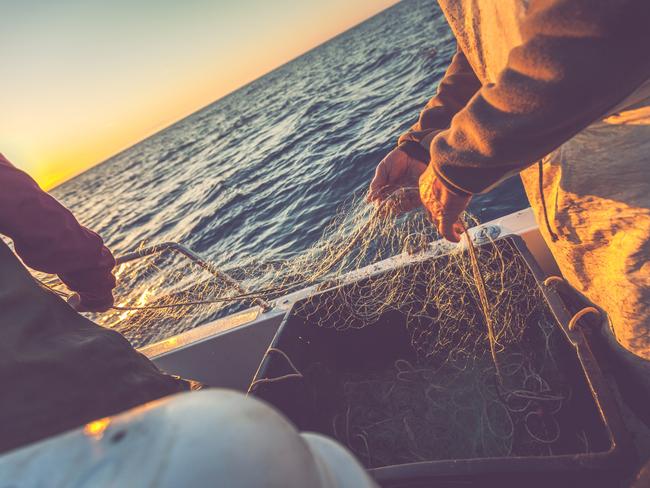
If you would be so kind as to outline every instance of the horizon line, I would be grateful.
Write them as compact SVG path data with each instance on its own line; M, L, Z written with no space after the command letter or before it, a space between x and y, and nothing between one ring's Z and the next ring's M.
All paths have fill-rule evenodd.
M56 189L62 185L71 181L79 177L89 171L106 163L139 144L159 133L171 128L198 113L234 94L254 83L301 58L311 52L333 41L352 30L369 21L375 17L393 8L404 0L396 0L393 4L360 21L344 30L282 63L266 72L253 79L248 81L204 105L200 106L189 113L162 127L151 132L134 142L112 154L112 155L93 164L79 172L65 179L46 189L48 192Z

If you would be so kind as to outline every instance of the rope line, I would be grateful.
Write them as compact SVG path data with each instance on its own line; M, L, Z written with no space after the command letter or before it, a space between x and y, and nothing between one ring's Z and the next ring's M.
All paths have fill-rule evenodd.
M466 237L473 275L480 301L487 328L490 351L494 364L497 378L500 384L503 385L503 375L501 371L496 351L497 341L491 316L490 305L487 296L485 282L484 278L481 272L475 247L465 225L463 223L463 232Z
M277 348L269 347L265 355L266 357L271 353L276 353L283 357L287 362L290 367L294 372L277 377L273 378L261 378L256 380L252 382L249 388L247 393L251 393L261 384L265 384L278 382L283 381L289 379L294 379L303 378L302 374L296 367L293 362L287 354L283 351Z

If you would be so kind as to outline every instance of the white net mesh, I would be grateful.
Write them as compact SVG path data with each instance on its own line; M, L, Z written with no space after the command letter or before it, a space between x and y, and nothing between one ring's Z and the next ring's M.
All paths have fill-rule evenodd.
M92 316L99 324L117 329L138 346L187 330L198 324L252 304L255 299L271 301L287 293L313 285L332 291L311 306L309 299L297 312L312 325L343 331L371 326L388 312L400 311L415 356L395 360L389 367L361 376L352 373L343 386L343 409L332 418L332 433L357 454L367 466L443 458L551 454L561 435L558 417L570 394L549 345L557 331L542 311L543 297L536 283L529 280L525 261L514 259L507 245L437 246L443 256L432 260L429 244L437 235L423 212L412 212L397 218L367 204L358 202L344 207L314 246L298 256L269 263L257 263L253 255L225 269L227 281L172 249L118 266L116 273L118 281L116 309ZM584 429L573 428L567 433L573 452L590 449ZM374 266L383 260L401 254L402 264L376 274Z

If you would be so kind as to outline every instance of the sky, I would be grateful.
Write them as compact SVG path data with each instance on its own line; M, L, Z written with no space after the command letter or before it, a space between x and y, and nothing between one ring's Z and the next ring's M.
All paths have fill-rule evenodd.
M0 0L0 64L2 71L0 86L0 151L14 164L32 175L43 188L48 189L98 163L342 32L397 2L397 0L115 0L110 2L93 0Z

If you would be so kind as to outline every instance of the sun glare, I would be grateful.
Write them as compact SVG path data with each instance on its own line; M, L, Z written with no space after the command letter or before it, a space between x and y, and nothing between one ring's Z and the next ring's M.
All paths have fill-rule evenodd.
M85 425L84 430L85 435L92 437L98 438L102 437L104 432L107 428L111 422L111 417L106 417L91 422Z

